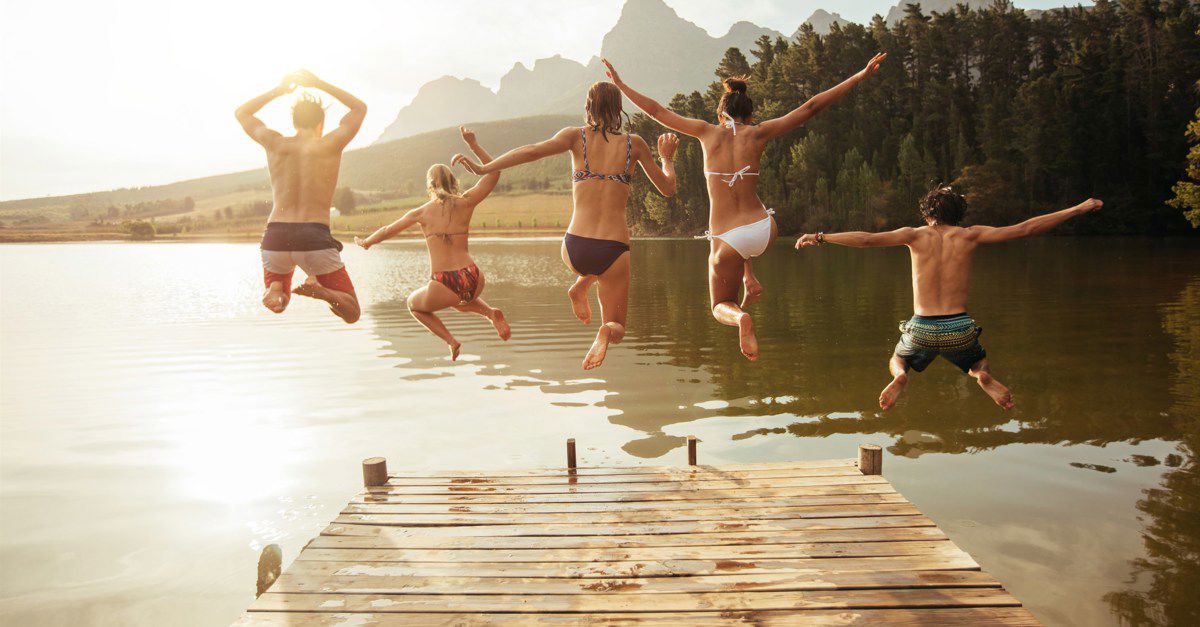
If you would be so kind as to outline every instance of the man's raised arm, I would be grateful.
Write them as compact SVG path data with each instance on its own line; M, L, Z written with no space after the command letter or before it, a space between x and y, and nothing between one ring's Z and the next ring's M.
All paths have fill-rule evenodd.
M1040 234L1048 231L1072 218L1098 209L1103 206L1102 200L1091 198L1078 205L1052 213L1036 216L1018 224L1004 227L978 226L969 227L968 231L976 236L976 241L981 244L998 243Z
M852 247L885 247L906 245L912 242L916 234L916 229L908 226L891 231L883 232L869 232L857 231L826 234L822 233L806 234L799 238L794 247L798 249L803 247L829 243Z
M290 75L297 85L318 89L329 94L346 106L349 110L341 119L338 127L326 135L325 139L336 144L339 148L343 148L355 137L364 121L367 111L366 103L346 91L323 80L306 70L300 70Z
M286 76L283 81L274 88L248 101L236 109L235 116L245 132L258 143L266 147L282 136L281 134L268 128L256 115L264 106L273 100L292 91L296 87Z

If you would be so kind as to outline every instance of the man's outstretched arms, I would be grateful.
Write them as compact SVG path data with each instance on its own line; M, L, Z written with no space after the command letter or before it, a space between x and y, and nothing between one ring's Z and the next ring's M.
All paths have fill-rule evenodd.
M259 144L269 148L272 143L283 136L276 131L269 129L256 115L264 106L273 100L294 90L295 86L288 75L279 85L239 106L235 112L235 116L245 132Z
M977 242L983 244L998 243L1040 234L1048 231L1074 217L1097 210L1103 206L1103 202L1099 199L1091 198L1078 205L1055 212L1034 217L1018 224L1003 227L979 226L968 227L968 231L974 235Z
M795 248L799 249L803 247L817 245L823 243L829 243L853 247L885 247L906 245L912 242L916 235L916 229L911 227L905 227L896 230L876 233L859 231L824 234L805 234L796 241Z
M364 121L367 111L367 105L361 100L346 91L323 80L306 70L299 70L289 75L290 79L299 86L314 88L329 94L346 106L349 110L342 118L337 128L325 135L325 141L332 143L340 149L345 147L356 135Z

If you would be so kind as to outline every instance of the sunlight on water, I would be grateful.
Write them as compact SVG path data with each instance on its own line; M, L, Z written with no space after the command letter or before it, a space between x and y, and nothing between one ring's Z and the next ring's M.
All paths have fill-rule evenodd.
M361 323L345 326L318 303L297 297L282 317L261 309L259 255L253 244L75 244L0 246L0 559L4 564L0 619L11 624L224 624L252 599L257 554L265 544L280 543L287 561L333 518L361 483L359 459L384 454L393 468L496 468L563 464L563 440L577 437L581 464L682 464L687 435L699 437L702 464L849 457L861 442L885 446L887 477L1047 623L1110 623L1108 594L1148 594L1155 576L1173 576L1181 566L1165 550L1142 577L1130 562L1146 556L1143 534L1168 547L1197 542L1200 530L1164 531L1154 513L1200 514L1172 495L1200 493L1193 455L1200 411L1200 249L1186 242L1049 239L987 251L978 262L973 309L998 376L1016 390L1018 409L1005 415L954 368L938 363L913 381L897 409L884 416L875 405L899 321L910 313L908 266L902 251L775 250L755 264L769 292L756 313L764 355L755 365L738 356L734 331L714 324L706 308L703 242L636 242L629 333L601 369L584 373L579 365L595 331L572 318L564 291L570 281L553 241L475 241L473 253L488 277L487 301L505 310L514 331L506 344L480 319L449 312L446 323L463 343L463 359L450 363L446 348L409 317L403 299L428 277L424 249L410 242L344 253L365 308Z

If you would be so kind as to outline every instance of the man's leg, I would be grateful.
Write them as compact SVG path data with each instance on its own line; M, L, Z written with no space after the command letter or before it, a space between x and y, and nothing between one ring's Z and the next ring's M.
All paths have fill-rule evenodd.
M332 312L349 324L359 320L361 313L359 304L355 293L327 287L330 275L320 275L316 277L311 276L301 285L293 290L293 293L313 298L327 302ZM345 274L344 268L340 273Z
M277 314L282 313L290 302L291 287L295 266L292 262L288 252L270 251L262 250L261 254L263 265L265 291L262 300L264 307Z
M1015 404L1010 390L990 374L987 359L982 359L969 368L968 374L976 379L981 388L1001 407L1006 410L1012 409Z
M893 379L884 389L881 393L879 399L879 404L882 409L886 411L893 407L906 386L908 381L908 364L899 355L893 354L889 362L889 370L893 377Z

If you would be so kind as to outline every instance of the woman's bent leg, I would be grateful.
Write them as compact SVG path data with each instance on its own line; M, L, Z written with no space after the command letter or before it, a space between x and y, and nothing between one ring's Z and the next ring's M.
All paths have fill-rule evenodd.
M440 283L430 281L428 285L411 293L407 300L408 307L411 315L431 332L444 341L450 347L451 359L456 361L462 344L457 341L441 320L434 312L457 304L459 299L458 295Z
M583 362L583 369L590 370L601 365L605 359L608 345L620 343L625 335L630 281L630 255L626 251L598 279L598 292L601 308L602 324L590 349Z
M710 256L710 296L714 318L722 324L738 327L741 353L754 362L758 357L758 346L751 317L737 303L739 288L745 272L745 260L732 248L714 239Z
M755 303L761 298L764 288L755 275L752 267L752 263L750 259L744 260L744 273L743 277L744 293L741 304L742 310Z

